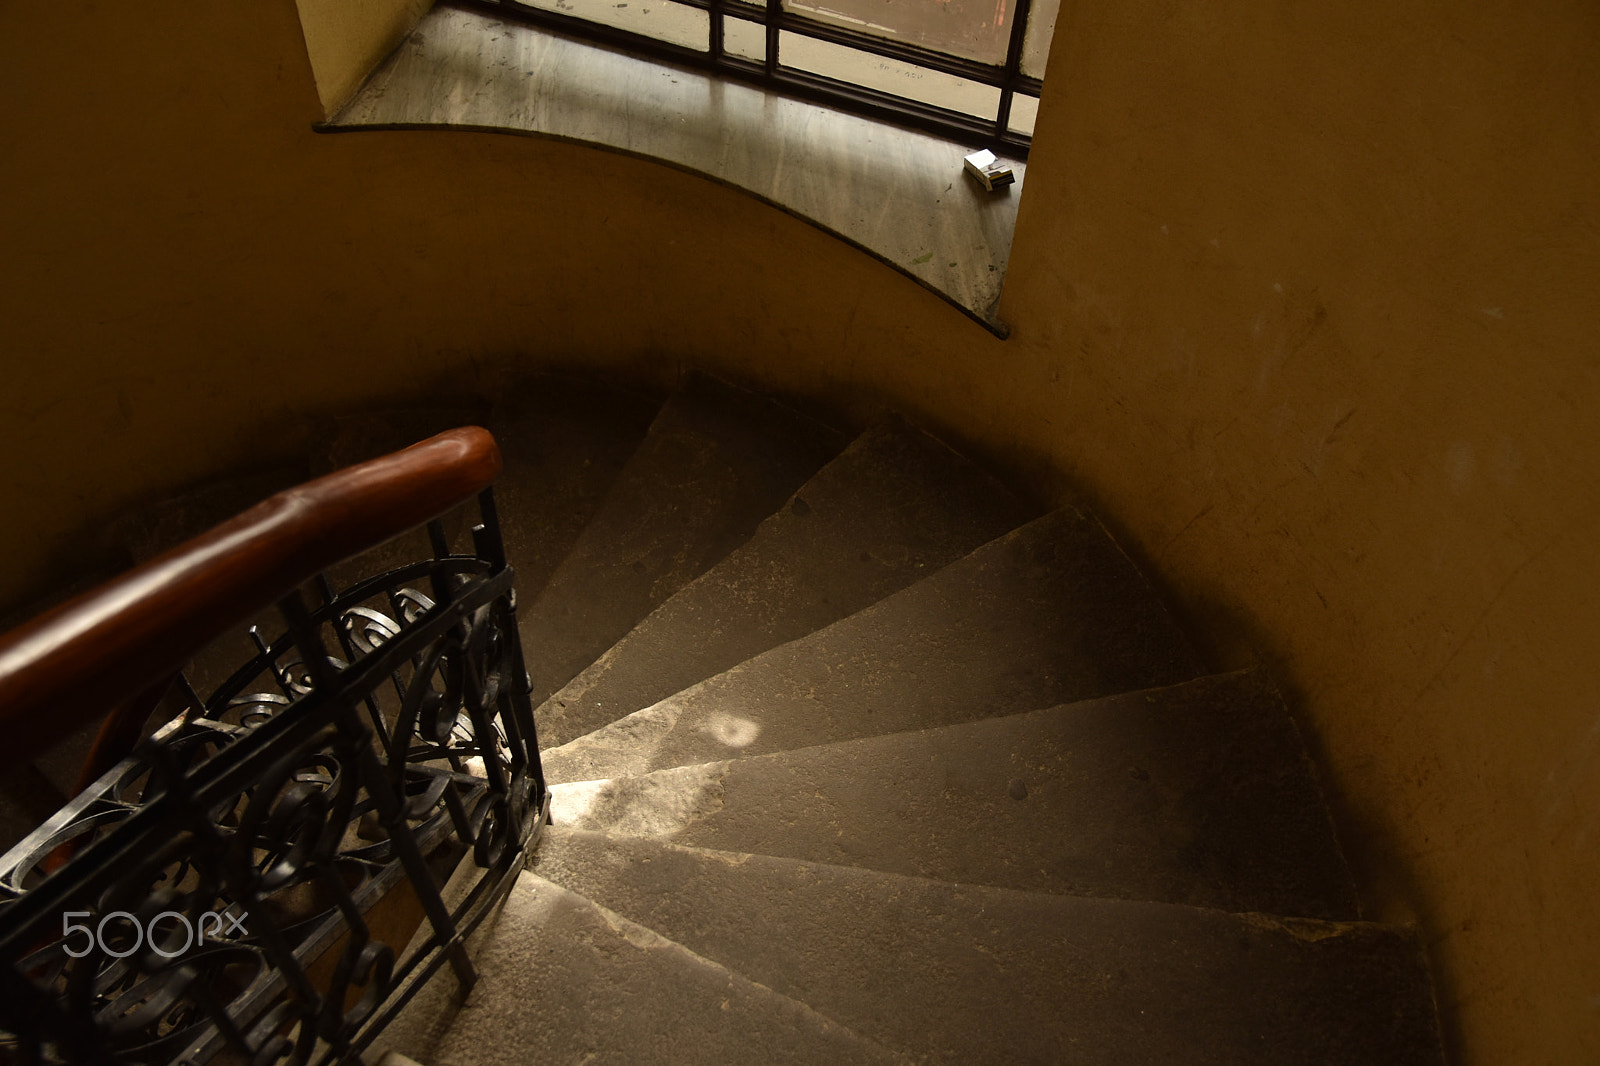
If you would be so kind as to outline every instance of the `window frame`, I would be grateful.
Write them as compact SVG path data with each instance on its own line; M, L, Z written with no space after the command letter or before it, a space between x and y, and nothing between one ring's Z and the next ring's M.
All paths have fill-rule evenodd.
M457 5L505 19L543 27L639 55L726 75L774 91L920 130L973 143L1026 159L1032 137L1009 128L1016 94L1039 97L1043 80L1021 73L1031 0L1016 0L1004 64L988 64L811 18L783 8L783 0L663 0L707 12L709 27L707 48L702 51L562 12L533 7L518 0L452 0ZM990 120L781 64L780 36L791 33L945 73L1000 90L996 118ZM730 16L758 24L765 31L765 61L757 61L728 53L724 47L724 19Z

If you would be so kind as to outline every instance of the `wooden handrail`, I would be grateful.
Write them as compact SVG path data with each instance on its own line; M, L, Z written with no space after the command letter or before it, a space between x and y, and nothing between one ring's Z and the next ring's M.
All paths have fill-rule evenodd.
M107 583L41 615L0 638L0 765L33 755L178 670L219 633L242 622L325 568L430 520L488 486L499 472L502 457L490 432L477 426L444 432L418 444L289 489Z

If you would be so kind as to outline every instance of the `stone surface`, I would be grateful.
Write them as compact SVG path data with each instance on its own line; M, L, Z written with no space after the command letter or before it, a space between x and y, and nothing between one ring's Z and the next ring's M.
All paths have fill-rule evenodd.
M519 617L536 704L570 680L672 594L749 538L759 524L848 442L839 433L777 403L699 375L690 376L660 410L642 443L618 476L606 498L537 599L524 600Z
M538 713L547 744L572 739L660 700L770 648L822 628L941 568L1039 513L974 464L926 434L896 419L872 427L813 477L740 548L679 591L552 698Z
M533 602L600 506L606 494L642 440L661 402L656 396L550 375L539 375L509 387L489 418L489 425L501 448L505 466L494 488L508 560L515 569L519 600Z
M825 862L969 883L1066 894L1149 900L1330 919L1359 918L1354 890L1300 737L1270 682L1260 673L1246 672L1022 714L737 760L662 770L645 776L555 786L551 815L557 825L658 837L680 844Z
M1191 679L1203 672L1197 657L1147 582L1094 520L1069 507L1033 521L916 584L814 634L788 643L550 753L552 780L588 780L966 721Z
M523 874L505 903L493 942L480 959L480 979L437 1048L431 1066L523 1066L528 1063L638 1064L771 1063L777 1064L894 1063L897 1057L802 1004L755 983L577 895L532 874Z
M791 996L867 1037L928 1063L1272 1066L1442 1066L1432 995L1419 947L1409 933L1385 926L1244 915L1157 903L1098 900L963 885L778 858L680 848L658 842L554 829L536 859L539 873L781 994Z

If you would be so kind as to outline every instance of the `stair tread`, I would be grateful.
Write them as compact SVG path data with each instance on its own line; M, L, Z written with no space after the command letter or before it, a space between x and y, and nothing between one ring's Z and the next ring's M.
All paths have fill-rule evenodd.
M489 418L505 462L494 489L507 558L515 570L519 599L531 605L572 547L644 437L660 405L660 397L551 375L538 375L508 390Z
M983 718L1189 680L1204 672L1198 658L1145 579L1096 522L1071 507L1037 518L913 585L821 630L783 645L546 754L554 780L613 777Z
M603 1064L791 1063L796 1064L893 1063L897 1057L800 1003L764 987L536 875L523 872L506 900L491 942L477 961L480 978L435 1051L433 1066L495 1066L533 1062Z
M1301 739L1269 680L1248 670L1164 688L933 729L874 737L744 759L662 770L643 776L555 785L551 816L557 825L651 836L685 845L788 857L961 882L1066 894L1165 901L1237 911L1263 911L1328 919L1359 918L1355 893Z
M535 602L518 613L536 705L578 674L665 599L749 538L757 526L848 442L841 434L773 401L694 374L666 402L596 512Z
M1334 1066L1437 1066L1441 1063L1431 991L1419 947L1409 932L1385 926L1235 914L1162 903L1092 899L966 885L780 858L683 848L653 840L553 829L535 860L538 873L773 990L800 1000L860 1034L926 1062L1147 1064L1151 1062L1248 1066L1293 1062Z
M909 585L1039 514L982 469L923 432L895 418L875 425L808 480L788 503L764 521L748 542L677 592L540 708L538 718L546 743L562 743L653 703L779 644L811 633Z

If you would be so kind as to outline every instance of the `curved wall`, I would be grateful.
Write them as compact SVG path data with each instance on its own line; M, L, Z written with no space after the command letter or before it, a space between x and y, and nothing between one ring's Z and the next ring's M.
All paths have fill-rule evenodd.
M663 167L560 143L460 134L311 135L322 114L293 5L15 1L0 8L5 149L0 175L7 383L0 418L9 489L0 603L39 594L108 518L140 498L291 451L313 411L491 388L508 366L580 365L663 379L692 364L785 392L903 408L1013 465L1047 492L1085 494L1173 591L1224 665L1258 650L1286 683L1318 744L1377 915L1419 920L1437 965L1446 1020L1465 1062L1589 1063L1600 1054L1600 914L1592 904L1600 817L1596 556L1600 306L1600 15L1582 0L1543 0L1484 15L1438 0L1307 8L1249 0L1226 9L1156 0L1087 0L1064 7L1002 311L1015 332L1003 343L898 273L743 195Z

